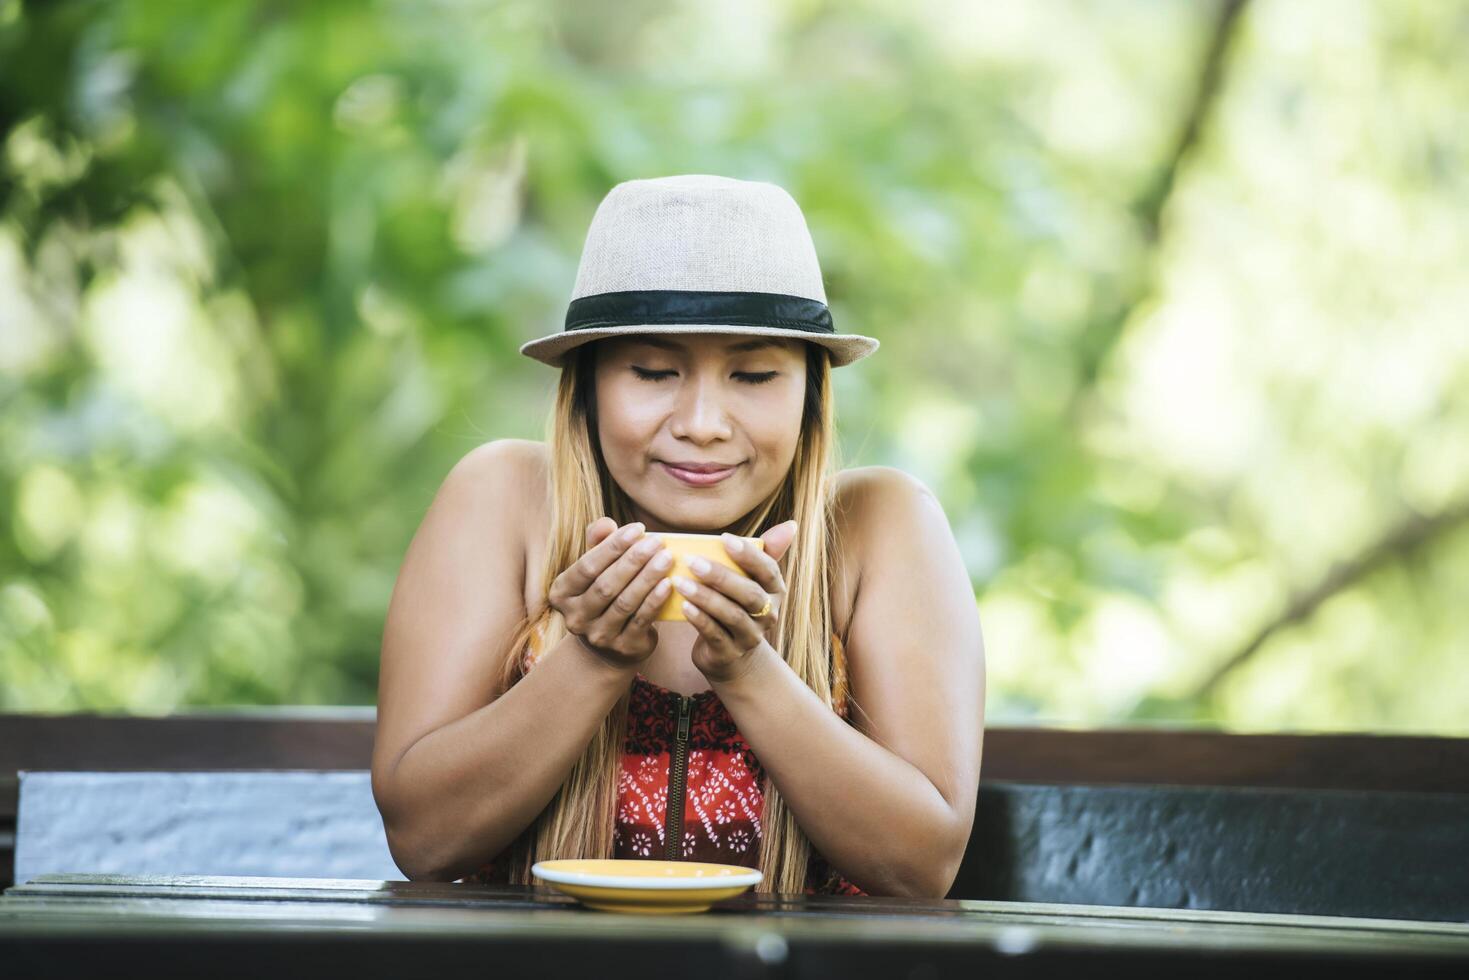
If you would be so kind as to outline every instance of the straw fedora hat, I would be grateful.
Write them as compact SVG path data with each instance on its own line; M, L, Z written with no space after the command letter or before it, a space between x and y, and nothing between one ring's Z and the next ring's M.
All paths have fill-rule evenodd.
M878 339L834 331L813 241L800 208L788 192L775 184L700 173L624 181L613 186L598 206L587 234L563 330L522 344L519 352L550 366L562 367L567 351L596 339L638 333L720 333L799 338L830 350L833 368L849 364L878 350Z

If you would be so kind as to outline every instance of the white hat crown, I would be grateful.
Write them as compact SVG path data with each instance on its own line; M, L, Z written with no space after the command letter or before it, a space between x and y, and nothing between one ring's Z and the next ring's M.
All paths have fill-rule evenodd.
M589 228L571 299L602 293L650 289L771 292L827 302L815 247L800 207L786 190L772 183L740 180L714 175L694 174L626 181L614 186L599 205Z
M835 368L869 355L880 346L875 338L835 333L815 247L800 206L786 190L772 183L704 174L686 174L624 181L612 187L595 211L584 245L563 330L523 344L520 352L552 366L563 366L566 351L596 339L636 333L721 333L798 337L829 349Z

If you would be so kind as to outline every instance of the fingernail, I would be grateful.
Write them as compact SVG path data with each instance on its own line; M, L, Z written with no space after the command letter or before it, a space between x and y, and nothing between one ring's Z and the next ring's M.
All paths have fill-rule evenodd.
M744 546L743 540L727 532L722 535L722 539L730 552L735 553L741 552Z
M625 542L631 542L635 540L640 536L644 529L644 525L640 522L634 522L626 527L622 533L622 540Z
M693 557L689 563L691 570L702 576L708 573L711 567L710 563L701 557Z
M666 550L662 550L652 561L653 567L657 570L666 570L672 563L672 554Z
M683 595L693 596L696 591L696 586L692 583L680 576L674 577L674 585Z

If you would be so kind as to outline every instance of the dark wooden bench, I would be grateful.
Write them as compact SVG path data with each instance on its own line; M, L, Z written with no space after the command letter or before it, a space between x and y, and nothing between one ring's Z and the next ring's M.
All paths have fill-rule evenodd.
M1370 736L1235 735L1193 731L1086 731L992 728L986 735L984 778L969 850L950 898L1469 921L1469 740ZM280 873L313 877L356 877L341 868L382 868L385 851L366 783L373 729L372 709L307 710L158 718L0 715L0 835L15 836L20 771L27 771L26 812L44 815L21 829L36 846L30 866L42 871L118 870L215 874ZM82 860L88 867L58 867L56 860Z

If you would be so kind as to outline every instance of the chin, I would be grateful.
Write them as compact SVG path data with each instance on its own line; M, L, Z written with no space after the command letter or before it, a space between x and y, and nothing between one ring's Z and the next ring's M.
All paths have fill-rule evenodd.
M690 517L676 517L665 522L667 526L691 533L710 533L726 526L731 522L718 520L701 519Z
M686 533L716 533L732 524L739 517L710 516L706 513L694 513L673 511L666 517L658 517L660 523L671 529Z

